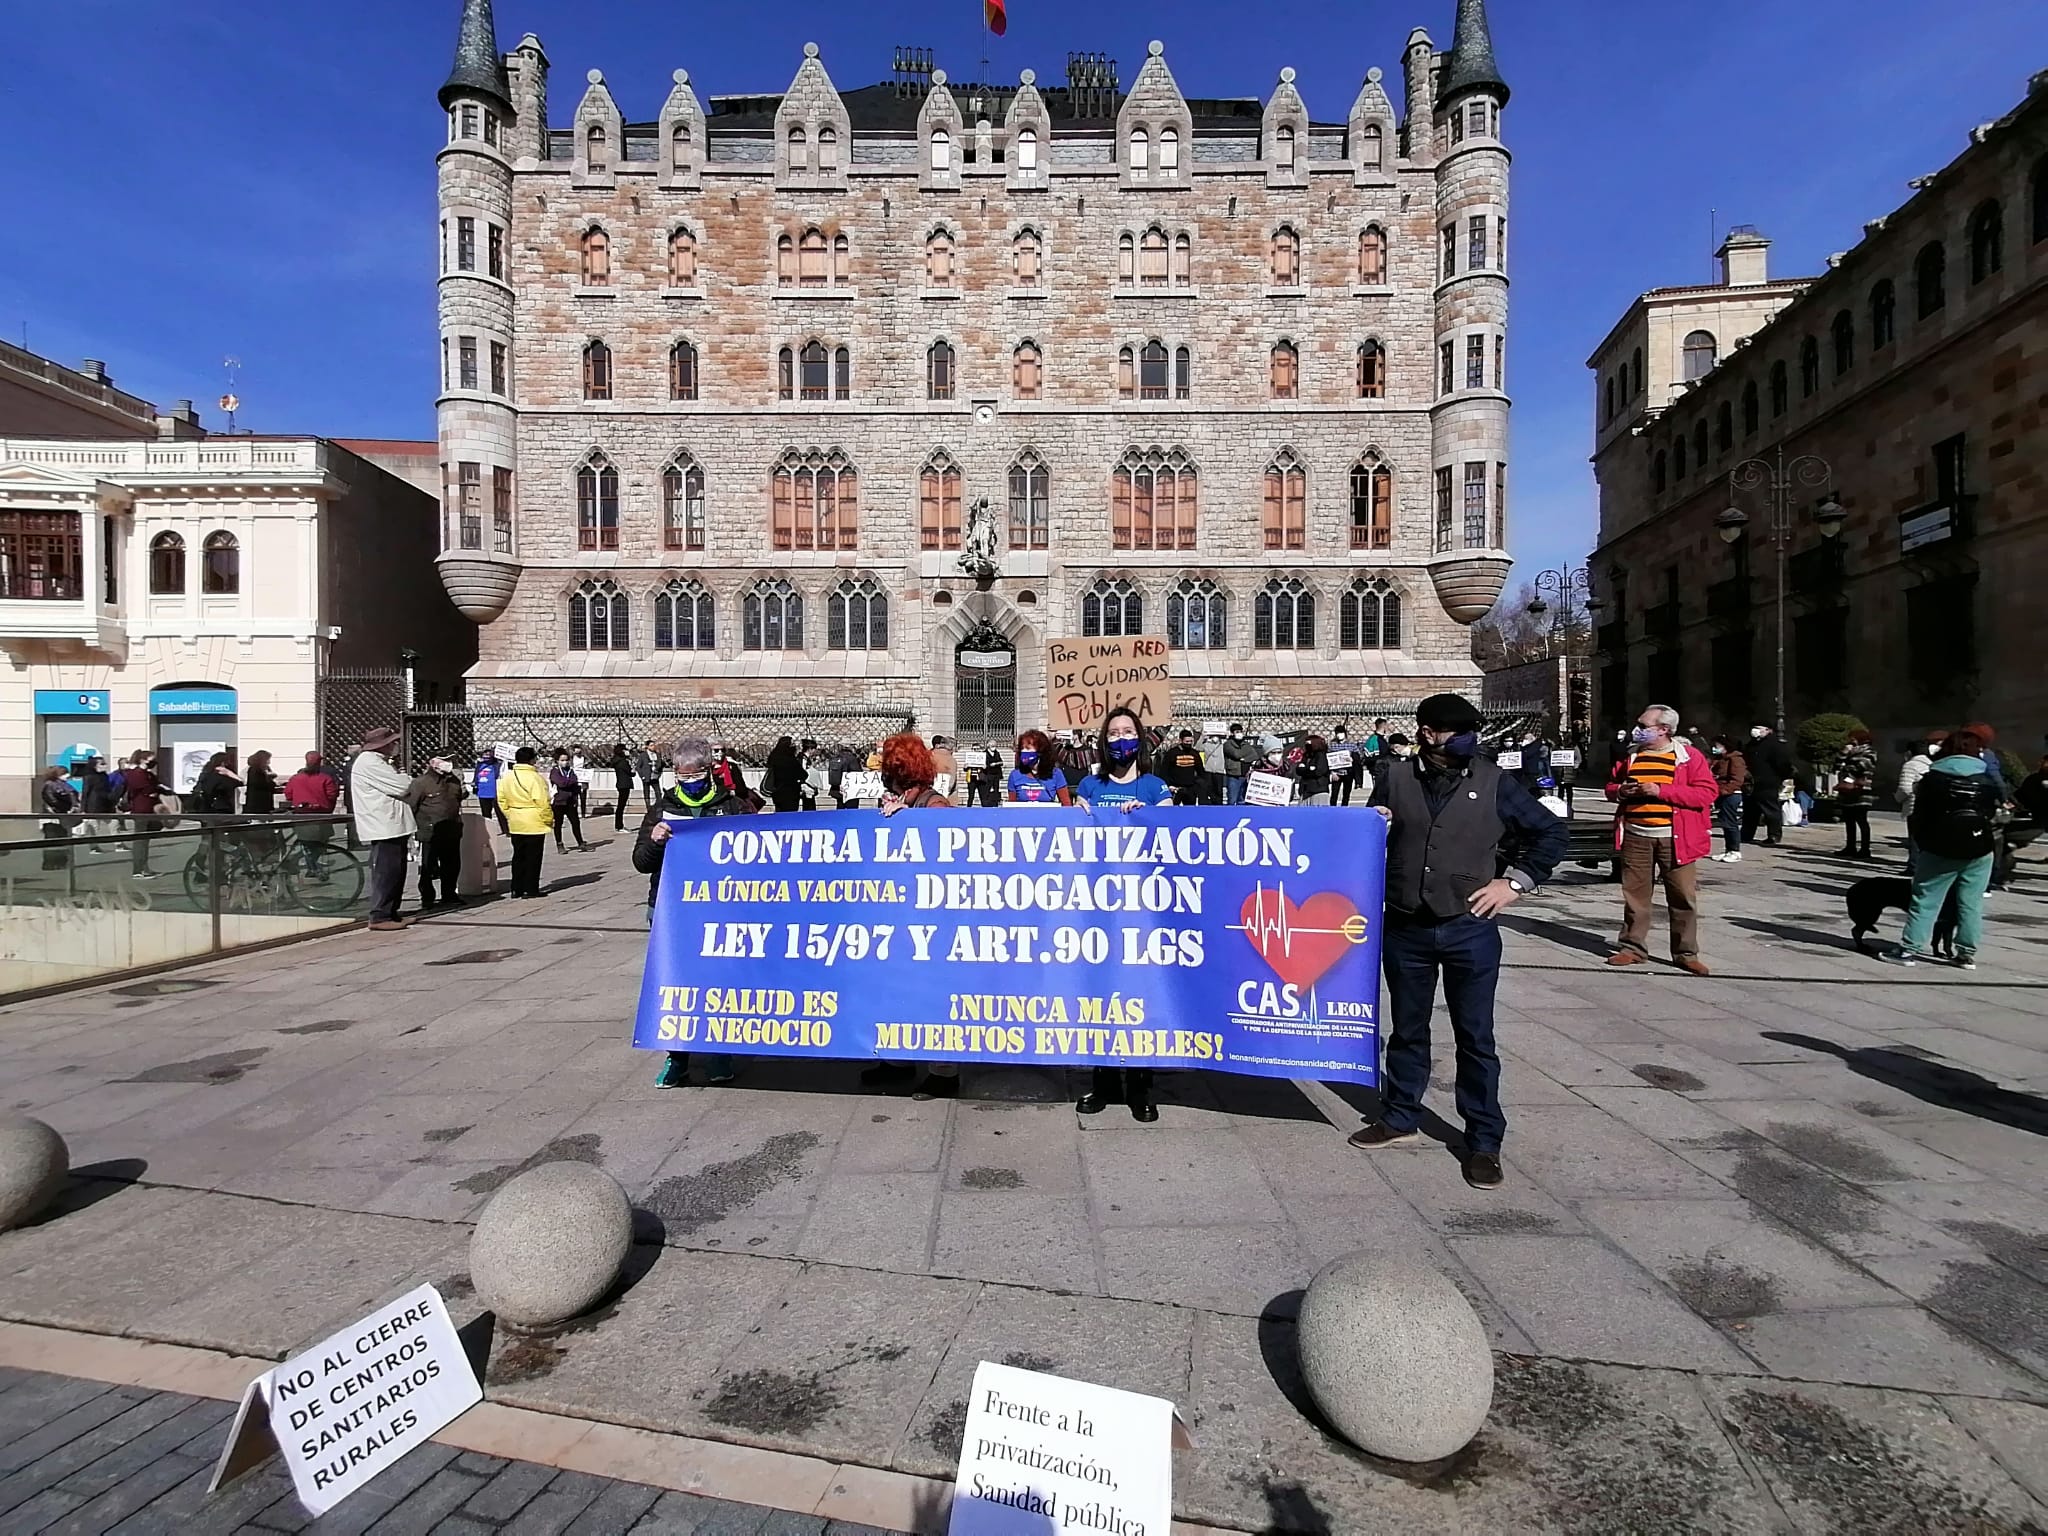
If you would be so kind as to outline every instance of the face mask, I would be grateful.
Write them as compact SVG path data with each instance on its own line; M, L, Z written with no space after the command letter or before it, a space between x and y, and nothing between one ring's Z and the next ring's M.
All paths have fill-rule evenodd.
M708 774L696 777L678 780L678 788L682 793L693 796L702 793L709 785Z
M1631 741L1638 746L1649 746L1661 738L1661 732L1654 728L1638 726L1631 731Z
M1477 731L1463 731L1455 734L1433 749L1447 758L1458 761L1468 760L1476 756L1479 744Z
M1335 740L1340 741L1346 740L1346 733L1340 729L1335 734Z
M1712 755L1718 756L1725 755L1726 749L1718 745L1711 748Z
M1241 739L1241 731L1234 729L1230 733L1231 739Z
M1139 750L1139 741L1135 738L1114 738L1107 741L1104 748L1104 755L1107 761L1118 764L1129 763L1137 757Z
M1024 750L1017 753L1018 764L1022 767L1028 768L1034 766L1039 759L1039 753L1035 750Z
M1752 728L1751 735L1753 739L1760 740L1765 736L1766 732L1764 728L1760 727Z

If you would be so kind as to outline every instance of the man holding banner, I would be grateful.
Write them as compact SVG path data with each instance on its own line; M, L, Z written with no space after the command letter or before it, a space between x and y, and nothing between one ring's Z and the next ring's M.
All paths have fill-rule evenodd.
M1494 996L1503 950L1496 915L1545 880L1569 852L1566 824L1541 807L1514 778L1478 754L1480 710L1461 695L1439 694L1424 700L1417 710L1420 753L1377 776L1370 803L1388 823L1384 965L1391 1020L1386 1049L1381 1118L1350 1137L1352 1146L1373 1149L1416 1140L1432 1066L1429 1028L1440 973L1456 1046L1456 1103L1465 1125L1464 1177L1475 1188L1498 1188L1504 1180L1499 1154L1507 1125L1499 1101L1499 1062L1494 1039Z

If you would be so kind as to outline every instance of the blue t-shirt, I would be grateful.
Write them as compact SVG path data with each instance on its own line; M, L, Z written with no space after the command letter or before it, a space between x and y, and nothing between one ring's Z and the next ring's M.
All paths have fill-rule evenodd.
M1032 803L1056 802L1060 791L1068 788L1068 782L1062 769L1055 767L1049 779L1041 779L1021 769L1012 768L1007 779L1007 788L1010 799L1017 802Z
M478 762L475 768L475 794L480 799L495 799L500 766L496 761Z
M1158 776L1147 773L1138 775L1130 784L1118 783L1097 774L1089 774L1081 780L1077 792L1081 799L1095 806L1107 808L1120 808L1128 804L1155 805L1172 801L1172 791Z

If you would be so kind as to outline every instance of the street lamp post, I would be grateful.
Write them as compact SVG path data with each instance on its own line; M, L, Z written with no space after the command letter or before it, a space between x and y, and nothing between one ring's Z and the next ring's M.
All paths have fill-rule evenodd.
M1787 730L1785 677L1787 568L1793 525L1793 493L1798 487L1825 489L1813 515L1824 539L1837 537L1847 514L1833 493L1832 465L1818 455L1804 454L1788 459L1781 444L1770 458L1755 457L1738 464L1729 471L1730 504L1715 520L1715 529L1724 542L1732 544L1742 537L1751 519L1738 500L1744 492L1762 490L1767 499L1770 518L1769 531L1776 562L1775 611L1775 729L1781 739Z
M1536 593L1524 611L1540 620L1546 613L1550 613L1549 636L1550 654L1554 658L1559 636L1568 630L1575 607L1575 599L1589 609L1594 606L1591 596L1591 574L1588 566L1580 566L1541 571L1533 580ZM1545 601L1546 592L1554 597L1555 605Z

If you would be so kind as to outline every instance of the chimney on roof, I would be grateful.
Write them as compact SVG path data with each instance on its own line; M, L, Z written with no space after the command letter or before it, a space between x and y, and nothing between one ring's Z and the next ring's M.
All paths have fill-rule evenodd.
M206 435L192 401L188 399L179 399L168 412L158 412L156 423L160 439L195 439Z
M101 360L86 358L81 361L80 372L85 376L101 384L112 383Z
M1757 286L1768 283L1767 252L1771 242L1752 225L1737 225L1731 229L1716 253L1721 266L1721 282L1724 287Z

